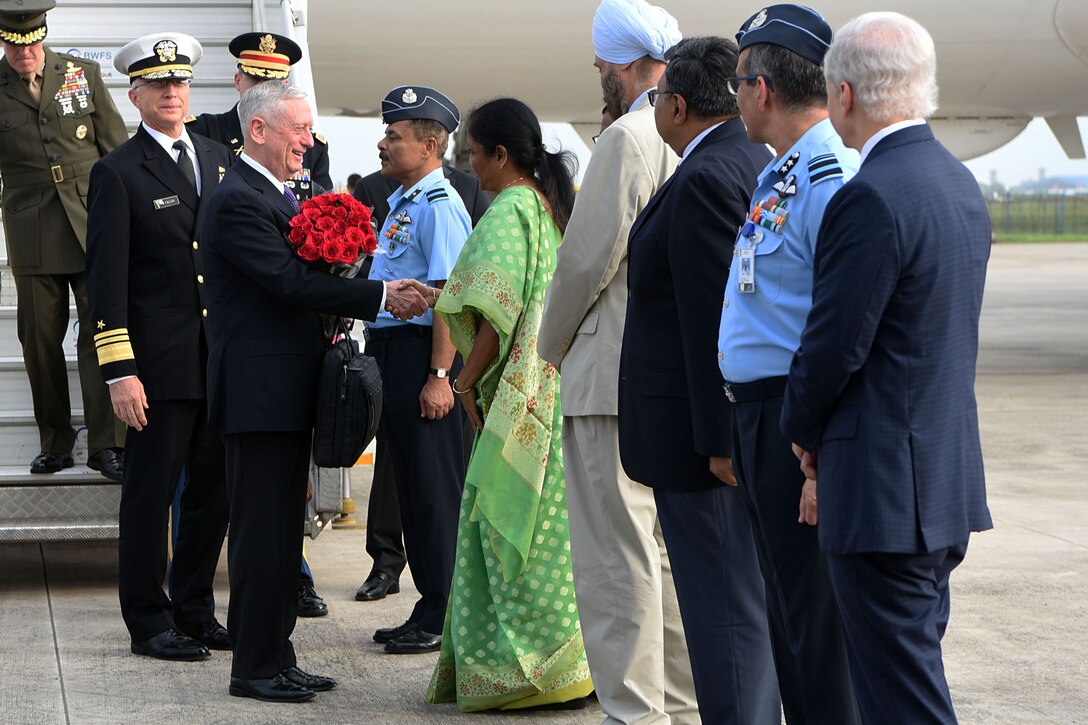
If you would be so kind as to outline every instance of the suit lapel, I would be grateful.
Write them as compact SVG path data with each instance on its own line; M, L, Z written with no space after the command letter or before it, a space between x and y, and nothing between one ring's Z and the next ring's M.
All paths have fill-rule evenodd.
M239 161L234 165L241 171L243 176L252 187L261 194L270 207L277 211L286 218L283 225L286 226L286 221L295 215L295 211L286 198L281 188L276 189L267 178L244 161Z
M167 153L147 132L141 124L138 128L135 138L139 140L145 156L144 164L151 174L177 195L179 200L195 212L198 204L196 190L188 181L179 169L174 161Z

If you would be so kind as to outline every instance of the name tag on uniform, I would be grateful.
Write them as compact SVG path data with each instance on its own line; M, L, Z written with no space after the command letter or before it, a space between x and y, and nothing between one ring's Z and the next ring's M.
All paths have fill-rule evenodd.
M179 199L177 195L173 195L165 198L155 199L153 202L155 210L160 210L179 205Z
M753 248L748 247L739 249L738 287L740 293L754 293L755 289L755 256Z

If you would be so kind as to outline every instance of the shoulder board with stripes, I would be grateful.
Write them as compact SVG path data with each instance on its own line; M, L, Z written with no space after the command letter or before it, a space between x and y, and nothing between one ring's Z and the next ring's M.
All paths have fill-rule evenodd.
M814 185L828 179L840 177L844 174L837 158L833 153L829 153L813 157L808 163L809 177L809 182Z
M426 195L428 201L432 203L439 200L448 198L448 192L443 188L438 188L427 192Z

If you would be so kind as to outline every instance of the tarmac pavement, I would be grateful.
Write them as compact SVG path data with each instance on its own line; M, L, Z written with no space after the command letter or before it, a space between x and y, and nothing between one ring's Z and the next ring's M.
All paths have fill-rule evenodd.
M944 643L946 670L961 723L1088 723L1088 500L1083 479L1088 446L1088 244L1003 244L993 248L983 316L977 390L994 531L973 536L966 560L952 576L952 617ZM437 655L388 656L370 639L373 629L405 621L416 596L406 572L400 593L380 602L358 603L352 595L369 570L362 530L328 530L308 546L309 561L331 614L320 619L300 619L293 638L304 670L336 677L341 686L302 705L274 705L228 696L229 653L215 652L207 663L174 664L131 655L117 605L117 542L0 544L0 723L372 723L379 724L459 722L508 723L599 723L604 716L595 702L578 712L460 714L453 705L427 706L422 700ZM353 474L357 507L364 512L370 471L359 467ZM221 621L225 621L227 579L224 559L215 581Z

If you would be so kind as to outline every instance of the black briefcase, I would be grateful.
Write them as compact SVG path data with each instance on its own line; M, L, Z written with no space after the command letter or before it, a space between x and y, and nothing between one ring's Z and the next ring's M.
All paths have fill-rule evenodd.
M347 326L341 318L335 318L334 331L342 333L341 338L330 346L323 359L318 391L313 442L313 459L317 466L332 468L353 466L377 433L383 403L381 374L374 358L361 353L358 344L348 333Z

